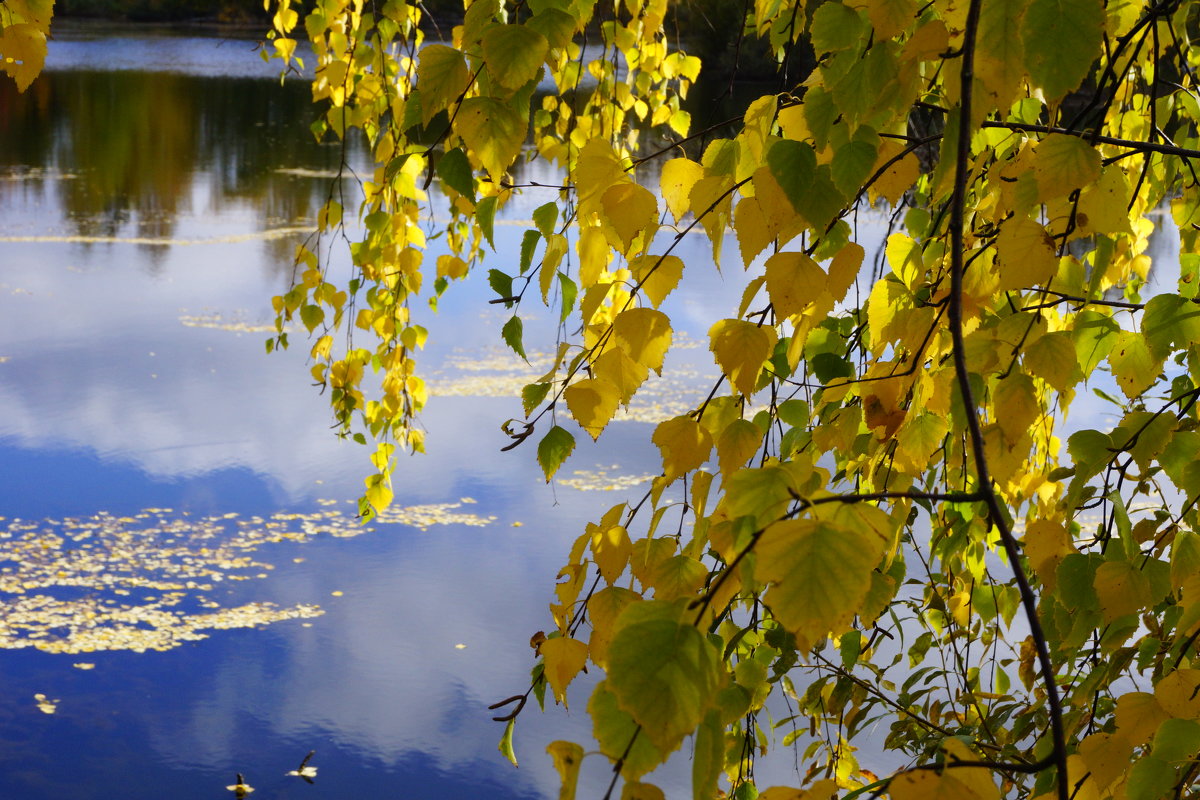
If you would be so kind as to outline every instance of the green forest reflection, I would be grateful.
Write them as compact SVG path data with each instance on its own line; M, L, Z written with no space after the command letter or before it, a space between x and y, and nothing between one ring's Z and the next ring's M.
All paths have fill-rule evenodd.
M65 71L46 73L22 96L10 82L0 83L0 203L36 192L51 201L76 235L168 238L176 234L177 222L182 215L216 215L236 209L243 225L252 218L260 230L310 219L328 190L328 176L342 160L341 144L317 144L306 130L313 111L308 85L298 82L202 77L163 73Z

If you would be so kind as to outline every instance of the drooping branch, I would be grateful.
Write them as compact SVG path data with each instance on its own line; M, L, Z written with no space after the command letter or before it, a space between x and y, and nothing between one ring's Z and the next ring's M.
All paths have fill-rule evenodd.
M969 375L963 329L964 236L966 196L970 180L971 121L975 50L982 0L970 0L961 55L961 96L953 187L948 224L950 233L951 283L948 316L953 344L953 360L956 379L963 404L976 474L977 488L987 506L991 523L999 534L1014 575L1036 650L1048 702L1053 746L1053 757L1057 770L1057 800L1070 800L1071 792L1067 769L1067 757L1062 707L1048 645L1037 609L1037 600L1020 560L1020 551L994 488L985 452L984 438Z

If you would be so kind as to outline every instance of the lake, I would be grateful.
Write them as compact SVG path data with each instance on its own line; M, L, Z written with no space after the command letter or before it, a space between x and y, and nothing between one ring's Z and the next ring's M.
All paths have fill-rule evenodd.
M0 798L220 798L241 772L260 798L556 798L559 783L544 745L557 738L591 741L585 704L593 676L580 678L571 710L528 708L517 723L517 770L496 750L503 728L486 706L525 689L535 657L527 641L546 625L555 576L583 523L639 490L658 468L649 426L702 398L712 361L700 341L712 319L735 311L742 271L732 244L726 276L710 268L669 309L682 334L662 381L595 446L583 441L555 484L545 485L530 445L505 454L501 421L522 415L512 393L540 365L527 366L499 345L502 321L482 273L448 290L437 313L419 312L432 337L420 362L436 393L423 416L430 454L401 460L394 510L364 528L353 517L369 452L333 436L324 400L310 383L301 334L289 352L266 355L271 296L287 290L293 249L310 225L337 165L338 147L311 140L309 87L262 63L252 41L147 30L61 26L50 46L46 71L24 96L0 84L0 561ZM511 264L531 209L554 196L530 192L498 223L495 266ZM585 760L581 796L602 795L609 768L600 755ZM674 796L688 791L686 753L652 779ZM684 259L702 264L711 246L698 235L685 241ZM313 785L289 775L311 749L318 774ZM524 178L553 177L542 167L529 167Z

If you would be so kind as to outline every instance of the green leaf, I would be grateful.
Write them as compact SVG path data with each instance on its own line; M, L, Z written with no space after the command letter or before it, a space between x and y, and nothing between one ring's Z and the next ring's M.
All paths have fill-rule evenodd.
M504 341L523 359L528 361L523 344L523 324L521 318L517 315L513 315L504 325L502 329L502 336Z
M542 34L530 27L517 24L491 26L483 35L482 42L485 64L493 79L501 85L512 90L518 89L535 78L548 51L548 42Z
M867 27L861 15L856 11L840 2L826 2L818 5L813 15L810 30L812 46L817 55L854 47L864 41Z
M547 433L538 444L537 453L537 460L543 471L547 483L551 482L552 477L573 451L575 444L574 437L562 427L555 425ZM544 387L548 384L539 384Z
M823 231L841 210L845 203L844 198L833 182L828 165L818 166L815 153L807 143L784 139L776 142L768 151L767 160L772 175L788 197L795 210L817 231Z
M1100 55L1105 14L1102 0L1031 0L1021 25L1021 37L1026 58L1026 67L1034 85L1043 88L1048 100L1057 99L1080 86L1096 58Z
M519 270L520 274L524 274L532 264L537 245L541 237L540 231L534 230L526 230L523 234L520 249L520 265Z
M514 767L518 766L517 760L513 746L513 734L515 726L515 718L508 720L503 736L499 743L498 748L502 755L512 763Z
M473 173L468 159L462 149L456 147L443 154L437 164L437 172L446 185L468 199L474 204L476 202Z
M1163 360L1171 353L1172 349L1187 350L1194 344L1200 341L1200 305L1189 301L1177 295L1163 294L1154 297L1147 303L1142 316L1141 331L1154 359Z
M522 402L525 413L527 417L531 414L533 410L539 406L546 396L551 386L549 383L534 383L525 385L522 390Z
M593 723L593 734L599 746L600 751L614 762L621 758L621 775L628 780L635 779L659 766L667 757L653 743L650 737L639 731L638 724L631 715L619 706L616 696L609 688L610 680L599 682L594 690L588 706L588 711ZM634 602L634 606L644 604Z
M512 277L497 269L490 269L488 273L488 282L491 287L497 294L501 298L507 298L512 297Z
M307 304L300 307L300 319L310 334L322 323L324 319L324 311L319 305Z
M549 202L535 209L532 213L532 219L536 227L544 236L549 237L554 233L557 223L559 210L557 204L553 202Z
M494 228L494 220L496 211L497 199L494 195L484 198L477 203L475 213L476 219L490 247L495 250L493 238Z
M642 726L643 733L660 752L672 752L698 727L726 679L720 654L697 628L684 619L688 616L687 604L653 600L629 605L617 619L616 632L608 651L608 684L620 707Z
M831 164L831 174L835 185L844 196L851 197L857 194L864 183L874 172L878 145L857 139L842 146L835 151ZM821 7L827 7L834 4L826 4Z
M565 322L573 310L578 293L578 287L574 281L562 271L557 273L560 286L561 300L561 305L560 322Z

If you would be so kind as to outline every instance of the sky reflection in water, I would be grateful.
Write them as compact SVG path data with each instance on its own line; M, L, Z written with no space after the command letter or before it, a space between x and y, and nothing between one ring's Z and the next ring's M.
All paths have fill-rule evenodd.
M558 782L543 748L552 738L588 739L582 685L571 713L526 711L517 726L520 769L514 771L495 749L503 727L490 721L487 704L524 689L533 657L526 640L546 623L554 576L582 522L637 490L628 486L655 469L646 425L700 394L708 358L704 348L679 346L662 389L596 446L581 444L560 485L545 487L531 452L501 453L500 420L520 414L517 401L494 396L535 371L497 348L500 316L482 279L451 288L437 315L426 315L432 344L420 363L445 397L432 400L425 416L431 454L403 462L396 480L397 505L473 515L479 525L419 516L358 529L351 517L368 453L331 435L324 401L309 384L301 336L288 354L264 355L270 296L286 288L296 233L310 223L340 153L305 132L311 111L305 84L266 79L251 48L209 39L115 41L67 36L51 44L49 70L24 97L0 87L0 360L0 600L0 642L16 648L0 652L0 798L213 798L242 771L258 797L552 797ZM730 314L739 290L713 271L670 310L681 331L696 341L712 316ZM496 241L500 253L515 251L528 210L548 198L529 197L514 205ZM174 68L149 74L127 68L147 51L182 53ZM195 628L203 614L249 615L250 628ZM312 748L319 771L314 787L286 775ZM584 783L595 789L607 783L607 767L595 757L585 762ZM682 791L686 763L656 778L664 788ZM698 261L709 245L696 236L686 245ZM53 715L38 709L35 693L55 702ZM623 483L622 493L583 491ZM188 635L162 638L177 623Z

